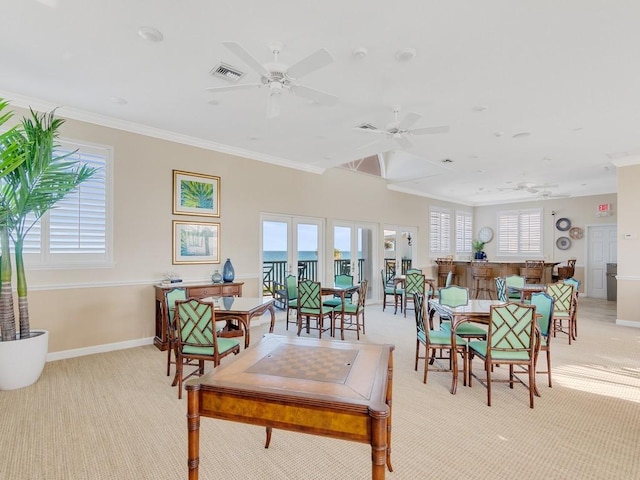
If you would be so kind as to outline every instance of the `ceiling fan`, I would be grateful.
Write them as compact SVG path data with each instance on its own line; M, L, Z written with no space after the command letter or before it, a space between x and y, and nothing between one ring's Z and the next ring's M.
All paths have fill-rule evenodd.
M411 128L423 115L413 112L408 112L401 121L398 118L400 110L398 106L393 106L394 121L387 126L386 129L380 129L370 124L366 123L354 127L361 131L384 135L386 138L366 144L357 149L363 149L385 140L393 140L402 148L409 148L413 145L407 137L414 135L445 133L449 132L449 126L423 127L413 129Z
M270 45L274 58L273 62L262 64L252 55L239 44L235 42L223 42L224 46L241 59L256 72L260 75L260 83L251 83L207 88L209 92L216 93L237 90L266 87L269 91L267 110L267 118L273 118L280 114L279 97L283 92L287 91L297 96L305 98L324 105L333 105L338 101L337 97L328 93L299 84L296 80L333 62L333 56L325 49L321 49L290 66L278 62L278 57L283 45L279 42L275 42Z
M538 193L542 190L550 188L557 188L559 185L549 184L536 184L529 182L522 182L513 187L503 187L498 189L501 191L509 190L516 191L526 191L533 194Z
M554 194L550 191L548 190L544 190L539 192L537 196L541 199L558 198L563 198L570 197L570 195L566 194Z

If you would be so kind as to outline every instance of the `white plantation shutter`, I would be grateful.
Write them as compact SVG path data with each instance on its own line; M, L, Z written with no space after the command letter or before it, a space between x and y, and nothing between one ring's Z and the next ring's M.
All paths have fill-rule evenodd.
M498 255L542 255L542 209L530 209L532 210L508 211L498 212Z
M110 205L108 192L111 152L109 148L103 147L62 143L56 154L77 150L69 159L97 169L96 173L88 180L82 183L78 189L59 202L33 226L25 239L24 248L25 260L29 266L45 266L84 265L88 266L103 265L110 261L110 232L109 211Z
M471 213L465 212L456 212L456 253L471 253L472 249L472 242L473 230L472 217Z
M449 210L432 207L430 210L430 251L434 254L449 254L451 249L451 215Z
M106 250L106 196L105 163L104 157L80 152L68 157L72 160L78 161L91 167L97 168L97 172L88 180L80 185L79 189L62 200L50 212L49 249L51 254L87 253L92 254L104 254Z

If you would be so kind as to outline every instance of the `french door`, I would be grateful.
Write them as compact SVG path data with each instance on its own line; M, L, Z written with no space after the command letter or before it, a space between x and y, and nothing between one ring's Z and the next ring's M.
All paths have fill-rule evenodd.
M374 280L378 278L375 272L377 245L377 228L376 224L370 224L336 221L333 225L333 276L339 274L348 274L353 276L356 284L367 278L369 283L368 298L373 296Z
M415 257L416 231L416 227L411 227L391 225L385 225L384 230L384 261L383 268L386 281L392 280L393 276L405 274L408 269L413 268L417 266Z
M324 226L324 219L266 214L261 214L261 258L264 295L273 295L275 289L285 284L285 277L290 274L296 276L299 280L308 279L319 281L323 278Z

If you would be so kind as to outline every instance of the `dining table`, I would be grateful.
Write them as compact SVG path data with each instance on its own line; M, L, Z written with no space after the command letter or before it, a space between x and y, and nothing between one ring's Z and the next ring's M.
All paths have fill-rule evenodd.
M498 300L470 299L466 305L455 307L444 305L437 299L430 299L428 303L428 317L429 325L433 325L433 317L435 313L451 319L451 338L452 352L456 352L456 331L459 325L465 322L473 322L488 325L490 321L490 310L492 305L499 305L504 303ZM452 369L453 377L450 393L455 394L457 390L458 376L458 366L457 355L452 355Z
M523 286L512 286L508 287L510 291L519 292L521 302L524 302L525 300L530 298L532 293L543 292L546 290L546 284L526 284Z
M360 289L360 283L352 285L321 285L321 296L336 296L340 297L341 305L341 310L340 314L344 317L344 308L347 296L347 295L351 294L352 295ZM335 337L335 310L332 316L331 325L331 331L330 333L331 337Z

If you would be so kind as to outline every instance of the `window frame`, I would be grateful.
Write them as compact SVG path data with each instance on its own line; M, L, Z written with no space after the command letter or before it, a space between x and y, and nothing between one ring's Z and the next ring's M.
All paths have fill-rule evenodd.
M452 218L451 209L442 207L431 206L429 210L429 231L430 237L429 245L430 256L435 257L445 255L450 255L452 252ZM438 231L434 233L434 214L437 214L437 227ZM437 242L436 248L434 248L434 242ZM443 225L444 220L449 224ZM445 240L446 242L446 246L442 245Z
M473 250L472 246L473 234L473 215L470 211L456 210L455 215L455 246L456 254L471 254ZM462 237L461 238L458 226L459 224L459 217L462 217L466 220ZM463 249L458 249L459 241L463 242ZM469 220L469 225L467 230L466 221Z
M496 215L496 223L497 227L496 238L497 239L496 252L497 256L505 257L509 256L514 257L539 258L543 258L544 236L543 208L531 208L529 209L508 210L498 211ZM537 241L538 245L538 249L534 250L523 248L524 232L522 232L523 226L523 221L527 220L530 224L532 215L538 216L538 236ZM506 217L516 217L516 232L505 232L503 229L503 219ZM517 246L517 250L507 250L503 249L503 242L515 242ZM529 246L537 240L532 240L530 232L526 242ZM515 236L511 240L505 239L505 235Z
M56 151L72 151L77 150L81 153L104 158L104 176L105 214L104 235L105 249L104 253L84 253L79 251L72 253L52 253L50 249L50 222L51 210L44 214L33 229L39 232L40 253L29 253L25 251L23 255L25 267L31 270L44 270L113 267L113 174L114 150L112 146L67 139L58 139Z

